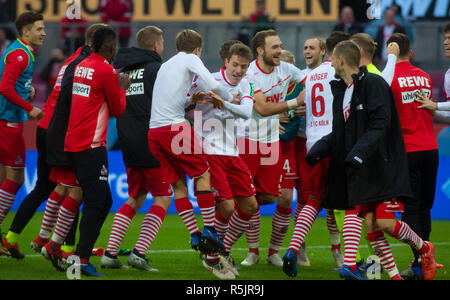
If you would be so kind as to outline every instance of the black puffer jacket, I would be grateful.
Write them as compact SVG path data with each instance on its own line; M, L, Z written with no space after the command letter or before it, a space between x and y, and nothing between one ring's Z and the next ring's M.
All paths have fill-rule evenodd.
M322 158L330 156L330 165L324 197L324 208L347 209L355 205L394 198L404 201L412 196L410 184L407 159L401 127L396 106L391 89L382 77L368 73L366 67L361 67L359 74L353 75L355 87L351 102L350 113L346 123L343 116L343 98L347 87L344 81L332 81L331 85L334 98L333 107L333 129L331 133L320 140L312 147L307 156L307 161L311 163L314 157Z
M126 108L122 116L117 119L117 127L119 140L119 144L122 150L124 163L126 167L144 167L146 168L159 167L160 163L151 153L149 149L147 133L148 133L152 100L153 87L156 79L157 73L162 63L162 59L159 54L153 51L133 47L131 48L121 48L116 57L114 63L115 68L121 69L130 76L131 82L131 87L127 90L126 103Z

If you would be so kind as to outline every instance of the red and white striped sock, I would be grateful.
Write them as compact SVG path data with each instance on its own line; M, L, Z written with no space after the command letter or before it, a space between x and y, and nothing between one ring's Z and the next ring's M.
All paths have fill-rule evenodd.
M344 219L343 227L344 251L344 265L347 265L351 270L355 271L357 268L356 260L358 248L360 242L362 227L362 219L357 216L356 211L346 211Z
M397 219L395 228L393 234L389 234L394 238L405 243L419 251L419 253L424 252L422 248L424 244L422 239L404 222L398 220Z
M132 207L125 203L117 212L114 217L113 223L108 243L106 250L112 255L116 255L130 225L132 220L136 213Z
M178 213L178 214L187 228L189 232L192 236L193 233L200 232L198 228L195 213L192 204L187 197L176 199L175 200L175 206Z
M156 205L152 205L152 206L146 215L143 221L140 234L137 242L135 247L140 254L144 255L150 246L153 242L163 222L166 214L166 210L160 206Z
M225 246L227 252L231 252L232 247L246 230L249 225L249 221L252 217L252 215L247 214L243 212L238 206L232 216L229 223L229 227L224 238L223 243Z
M210 192L197 192L197 202L202 214L203 222L204 226L214 227L215 215L215 201L212 193Z
M62 244L71 228L74 221L79 208L82 204L68 195L64 200L59 210L58 217L52 239L55 243Z
M39 237L43 239L49 239L57 220L60 207L64 199L64 197L55 191L53 191L48 200L46 206L40 230Z
M381 230L371 233L367 233L367 237L371 245L374 252L378 257L382 266L388 273L391 278L399 274L398 270L393 257L389 243Z
M300 247L305 240L305 238L321 209L320 205L318 202L310 200L305 206L302 210L297 220L290 244L288 249L294 250L297 254Z
M230 219L225 217L221 215L219 211L217 210L215 214L215 227L218 234L222 241L228 228L228 224Z
M247 243L249 248L249 251L255 253L255 254L259 254L259 238L260 230L261 218L259 206L256 212L252 215L248 223L248 227L245 232L246 236Z
M294 214L293 218L294 224L295 224L297 220L300 213L304 206L304 203L301 201L297 200L297 204L295 210L294 209Z
M268 257L278 252L279 248L281 247L288 230L292 209L291 207L287 208L284 208L278 205L277 207L272 220L272 232L269 246L269 250Z
M328 210L327 208L326 213L326 218L327 228L329 232L332 249L340 249L340 244L341 246L340 239L340 233L337 227L337 226L333 210Z
M20 188L22 186L8 179L5 179L3 183L0 188L0 229L2 226L2 224L14 202L15 198L15 196Z

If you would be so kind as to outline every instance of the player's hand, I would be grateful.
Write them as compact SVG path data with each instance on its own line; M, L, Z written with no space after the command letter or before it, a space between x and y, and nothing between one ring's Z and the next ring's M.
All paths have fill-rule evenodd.
M34 87L32 85L30 88L30 92L29 99L30 101L34 99L36 92Z
M209 92L208 94L210 97L210 99L208 99L208 102L213 104L214 105L219 107L222 108L225 106L225 100L224 100L218 95L213 92Z
M237 97L237 95L233 95L233 101L230 103L235 104L240 104L240 101Z
M43 118L44 116L44 114L42 110L37 107L34 107L29 113L30 117L31 117L36 120L39 120Z
M204 92L196 92L192 94L190 99L192 103L205 104L207 104L208 103L207 98L208 94Z
M297 101L298 106L304 105L305 97L305 90L303 90L296 99Z
M423 104L417 107L419 109L427 109L432 111L436 111L438 107L437 108L437 103L436 103L430 99L421 91L417 91L415 94L415 97L416 95L415 101L420 103Z
M287 113L281 113L280 116L280 123L289 123L290 121L290 119Z
M126 91L129 87L131 84L131 80L127 74L122 73L118 75L119 79L119 87Z
M305 116L306 114L306 107L304 104L298 107L294 110L294 116Z
M280 123L279 125L279 135L281 135L285 134L285 129Z
M387 44L387 53L389 54L393 54L397 57L398 57L400 53L400 49L398 44L395 42L391 42L391 44L390 42L388 46Z

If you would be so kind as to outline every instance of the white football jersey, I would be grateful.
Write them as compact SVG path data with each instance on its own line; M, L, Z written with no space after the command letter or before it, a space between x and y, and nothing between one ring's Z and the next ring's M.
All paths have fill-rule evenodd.
M166 62L162 64L158 72L153 89L150 128L157 128L185 122L185 112L186 96L192 84L193 80L196 75L208 86L208 91L215 90L225 99L232 99L232 95L226 94L221 85L217 83L203 64L199 57L194 54L188 54L183 52L179 52Z
M236 144L238 121L240 119L235 116L229 111L224 108L217 107L209 103L207 104L197 104L194 113L194 129L197 137L201 137L203 142L203 153L211 155L239 156L239 152ZM249 81L244 77L239 84L233 85L228 79L225 72L225 68L222 68L219 72L212 74L214 78L242 103L248 98L253 103L254 99ZM189 93L189 96L196 92L202 92L209 91L203 81L198 78L194 82ZM201 118L199 123L199 118Z
M279 66L274 67L271 73L266 73L260 69L257 59L251 63L246 76L254 87L255 94L260 91L264 94L266 102L273 103L280 103L285 101L286 96L290 82L292 81L298 84L302 84L306 77L306 73L290 63L281 62ZM271 143L279 141L279 114L266 117L262 116L253 109L252 119L246 120L241 120L239 131L239 135L251 140L263 143Z
M333 113L332 104L333 106L333 95L331 89L330 82L335 79L335 70L332 66L330 61L325 61L318 67L312 70L308 73L308 77L305 83L305 94L306 116L306 136L307 140L306 145L308 152L314 144L324 136L328 134L332 131Z

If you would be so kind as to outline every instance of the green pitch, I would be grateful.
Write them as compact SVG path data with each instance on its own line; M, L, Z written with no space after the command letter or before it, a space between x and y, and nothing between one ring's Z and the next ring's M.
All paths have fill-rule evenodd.
M143 272L135 269L119 270L100 269L99 265L100 257L94 257L90 260L107 279L114 280L213 280L217 278L204 269L197 254L189 249L189 235L179 217L175 215L168 215L165 220L160 231L146 256L151 260L151 266L160 270L156 273ZM283 273L281 268L265 264L265 258L271 230L271 217L262 217L260 245L260 263L251 267L243 267L238 278L244 280L299 280L303 279L316 280L340 280L338 274L331 271L335 266L330 250L329 237L324 218L318 218L307 237L307 251L312 267L300 267L298 276L294 279L289 278ZM50 263L29 247L30 243L38 234L43 214L38 212L33 218L20 237L19 243L20 249L28 256L23 260L19 261L5 257L0 257L0 280L35 280L40 279L67 280L66 274L56 271ZM447 271L450 266L450 236L448 232L450 225L450 221L433 221L432 241L435 245L437 261L446 267L437 270L436 279L450 279ZM407 268L412 256L410 248L389 237L394 257L400 271ZM121 247L131 249L136 242L144 215L139 213L133 221ZM95 247L106 248L108 238L114 216L110 214L107 219ZM238 264L244 259L247 253L245 237L242 237L233 249L232 255ZM280 253L283 256L289 243L293 228L292 223ZM12 221L14 213L10 213L4 222L3 233L7 230ZM361 254L368 257L367 243L363 242L360 248ZM382 272L381 279L388 279L386 272ZM121 262L126 265L126 257L120 257ZM201 219L197 219L201 229Z

